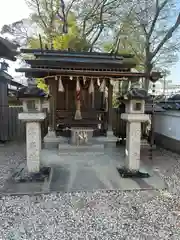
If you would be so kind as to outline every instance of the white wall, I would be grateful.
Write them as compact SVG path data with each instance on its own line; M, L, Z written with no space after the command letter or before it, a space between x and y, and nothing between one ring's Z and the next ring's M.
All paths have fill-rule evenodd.
M154 122L155 128L155 132L166 136L177 140L180 140L180 111L172 110L168 111L159 113L155 113L155 124Z

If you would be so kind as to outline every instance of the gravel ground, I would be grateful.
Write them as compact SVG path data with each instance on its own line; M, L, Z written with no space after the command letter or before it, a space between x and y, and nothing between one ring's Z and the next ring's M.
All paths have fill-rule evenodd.
M116 191L98 191L91 193L52 194L39 196L5 197L0 197L0 240L9 239L13 240L26 239L40 239L83 240L95 239L110 240L117 239L136 240L161 239L176 240L180 239L180 203L179 199L180 191L180 156L164 150L156 151L154 159L154 166L168 185L169 191L132 191L128 192ZM11 145L0 148L0 179L2 188L4 182L12 168L17 165L25 159L25 149L20 145Z

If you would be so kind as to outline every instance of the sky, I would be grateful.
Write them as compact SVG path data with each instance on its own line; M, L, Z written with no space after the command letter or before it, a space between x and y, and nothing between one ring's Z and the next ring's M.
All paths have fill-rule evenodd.
M27 18L30 13L30 9L29 11L27 4L26 6L25 0L0 0L4 2L2 4L1 2L0 15L0 29L5 24L9 24L22 19L23 18ZM180 53L179 56L179 60L176 65L171 68L171 75L169 76L168 77L169 80L173 80L171 81L176 84L180 84ZM17 66L17 64L11 64L11 66L8 72L14 76L17 75L14 70Z

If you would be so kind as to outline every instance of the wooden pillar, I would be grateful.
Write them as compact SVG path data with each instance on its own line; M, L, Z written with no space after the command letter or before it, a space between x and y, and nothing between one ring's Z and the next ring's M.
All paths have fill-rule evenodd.
M68 86L68 82L66 83L65 94L65 109L68 110L69 108L69 98L68 100L69 96L69 91Z
M57 93L57 81L53 80L55 79L50 79L52 80L49 80L50 96L51 96L50 99L50 112L49 125L50 131L55 132L56 128L56 109Z
M113 84L112 86L109 80L108 89L108 130L110 130L111 132L112 128L112 105L113 91Z

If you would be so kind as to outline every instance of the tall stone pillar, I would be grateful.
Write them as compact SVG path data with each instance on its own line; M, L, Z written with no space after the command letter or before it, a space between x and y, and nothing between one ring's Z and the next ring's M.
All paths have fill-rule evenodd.
M45 113L20 113L18 118L26 123L26 149L27 167L29 172L39 172L40 168L40 164L41 144L41 121L43 121L44 120L46 116Z
M131 114L126 113L121 115L121 118L127 121L126 130L126 139L125 158L125 169L129 172L135 173L139 171L140 167L140 157L141 137L141 122L147 121L148 119L148 115L144 114Z
M41 122L46 118L46 114L47 113L43 112L42 105L46 95L46 93L42 90L34 86L31 87L25 87L19 90L17 95L20 100L22 100L23 106L23 112L18 114L18 118L24 122L25 122L26 126L26 151L27 165L28 171L33 173L38 172L39 172L40 168L40 164L41 144Z
M126 99L123 100L126 106L125 113L121 114L121 118L126 121L126 138L125 159L125 165L123 169L121 169L121 175L125 177L133 177L131 176L146 177L148 173L140 173L140 159L141 137L141 123L147 121L150 117L146 114L144 114L145 108L145 100L143 100L147 97L147 93L140 89L132 89L131 91L127 93Z

